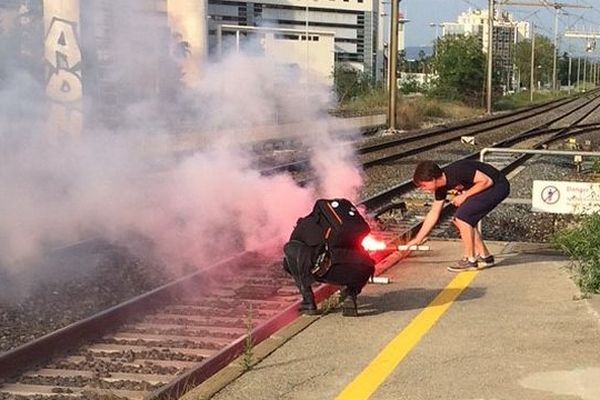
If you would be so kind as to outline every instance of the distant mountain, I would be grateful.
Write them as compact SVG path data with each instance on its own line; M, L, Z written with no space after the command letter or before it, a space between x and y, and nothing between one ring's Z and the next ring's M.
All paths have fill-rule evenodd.
M419 59L419 53L421 50L425 52L426 56L430 56L433 54L433 50L431 46L409 46L405 48L406 55L406 59L412 59L416 60Z

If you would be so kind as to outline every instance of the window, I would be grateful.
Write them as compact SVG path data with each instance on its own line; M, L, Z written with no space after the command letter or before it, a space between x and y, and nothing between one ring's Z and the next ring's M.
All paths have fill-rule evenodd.
M275 39L280 40L298 40L301 38L298 36L300 35L275 33L274 36Z

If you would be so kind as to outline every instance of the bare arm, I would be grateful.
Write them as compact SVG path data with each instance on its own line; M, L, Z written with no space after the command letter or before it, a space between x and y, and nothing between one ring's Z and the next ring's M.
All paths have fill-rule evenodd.
M476 171L475 175L473 180L474 184L471 188L463 192L452 200L453 204L458 207L466 200L470 197L483 191L487 189L493 185L493 180L487 175L480 171Z
M415 237L406 244L411 245L417 245L422 243L428 235L435 225L439 219L444 204L444 200L436 200L427 214L419 231Z

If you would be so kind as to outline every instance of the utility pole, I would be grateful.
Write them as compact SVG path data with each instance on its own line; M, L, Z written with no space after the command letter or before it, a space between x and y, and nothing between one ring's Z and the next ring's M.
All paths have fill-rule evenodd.
M495 0L489 0L488 9L488 42L487 65L487 94L486 109L488 115L492 113L492 97L493 57L493 32L494 10Z
M388 130L392 131L392 132L396 130L396 107L397 85L396 79L397 73L398 41L398 30L399 8L399 4L401 0L391 0L391 23L389 61L390 68L389 69L389 77L388 81L389 83L388 126Z
M587 80L587 74L586 76L587 70L587 57L586 55L583 59L583 89L584 91L587 85L585 81Z
M588 46L586 52L590 53L594 49L595 45L591 46L589 44L592 39L594 44L596 39L600 39L600 32L571 31L565 32L565 37L588 40ZM587 66L587 57L583 59L583 77L584 89L585 87L585 82L587 78L586 72ZM579 90L579 79L580 69L579 71L581 61L580 56L577 61L577 87ZM589 76L594 79L593 75Z
M586 6L575 4L568 4L556 2L550 2L546 0L541 0L543 4L538 3L524 2L514 2L510 0L499 0L500 4L512 6L546 7L552 6L555 10L554 23L554 49L553 62L552 85L553 90L556 90L557 78L557 64L558 42L558 15L561 9L566 8L593 8L590 6Z
M578 56L577 69L577 81L576 85L577 87L577 91L580 91L580 76L581 60L581 56Z
M569 55L568 74L568 93L570 96L571 92L571 87L572 83L571 79L572 69L572 57L570 53Z
M560 8L556 7L555 6L554 25L554 47L553 62L552 83L552 87L553 91L556 91L557 75L557 64L558 42L558 16Z
M430 23L429 26L435 28L435 37L433 43L433 57L437 67L438 44L439 34L439 27L443 27L443 24L434 23ZM435 69L433 72L436 73Z
M531 54L530 77L530 102L533 102L534 87L535 67L535 34L534 29L535 25L533 24L532 23L531 30L532 37L531 44Z
M397 68L399 41L399 25L402 24L402 31L404 35L404 23L411 22L399 13L399 4L401 0L391 0L391 13L390 36L390 41L388 59L388 88L389 92L388 107L388 131L393 132L396 130L396 113L397 83Z

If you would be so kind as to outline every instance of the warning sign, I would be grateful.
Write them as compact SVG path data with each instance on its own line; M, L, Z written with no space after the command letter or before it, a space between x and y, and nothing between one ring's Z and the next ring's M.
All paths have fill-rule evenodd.
M555 188L557 187L553 185L549 185L545 187L544 187L541 192L541 198L544 203L549 204L553 204L557 203L560 198L560 192L558 188Z
M600 183L560 181L536 181L533 182L532 199L532 211L554 213L577 214L588 214L600 211Z

